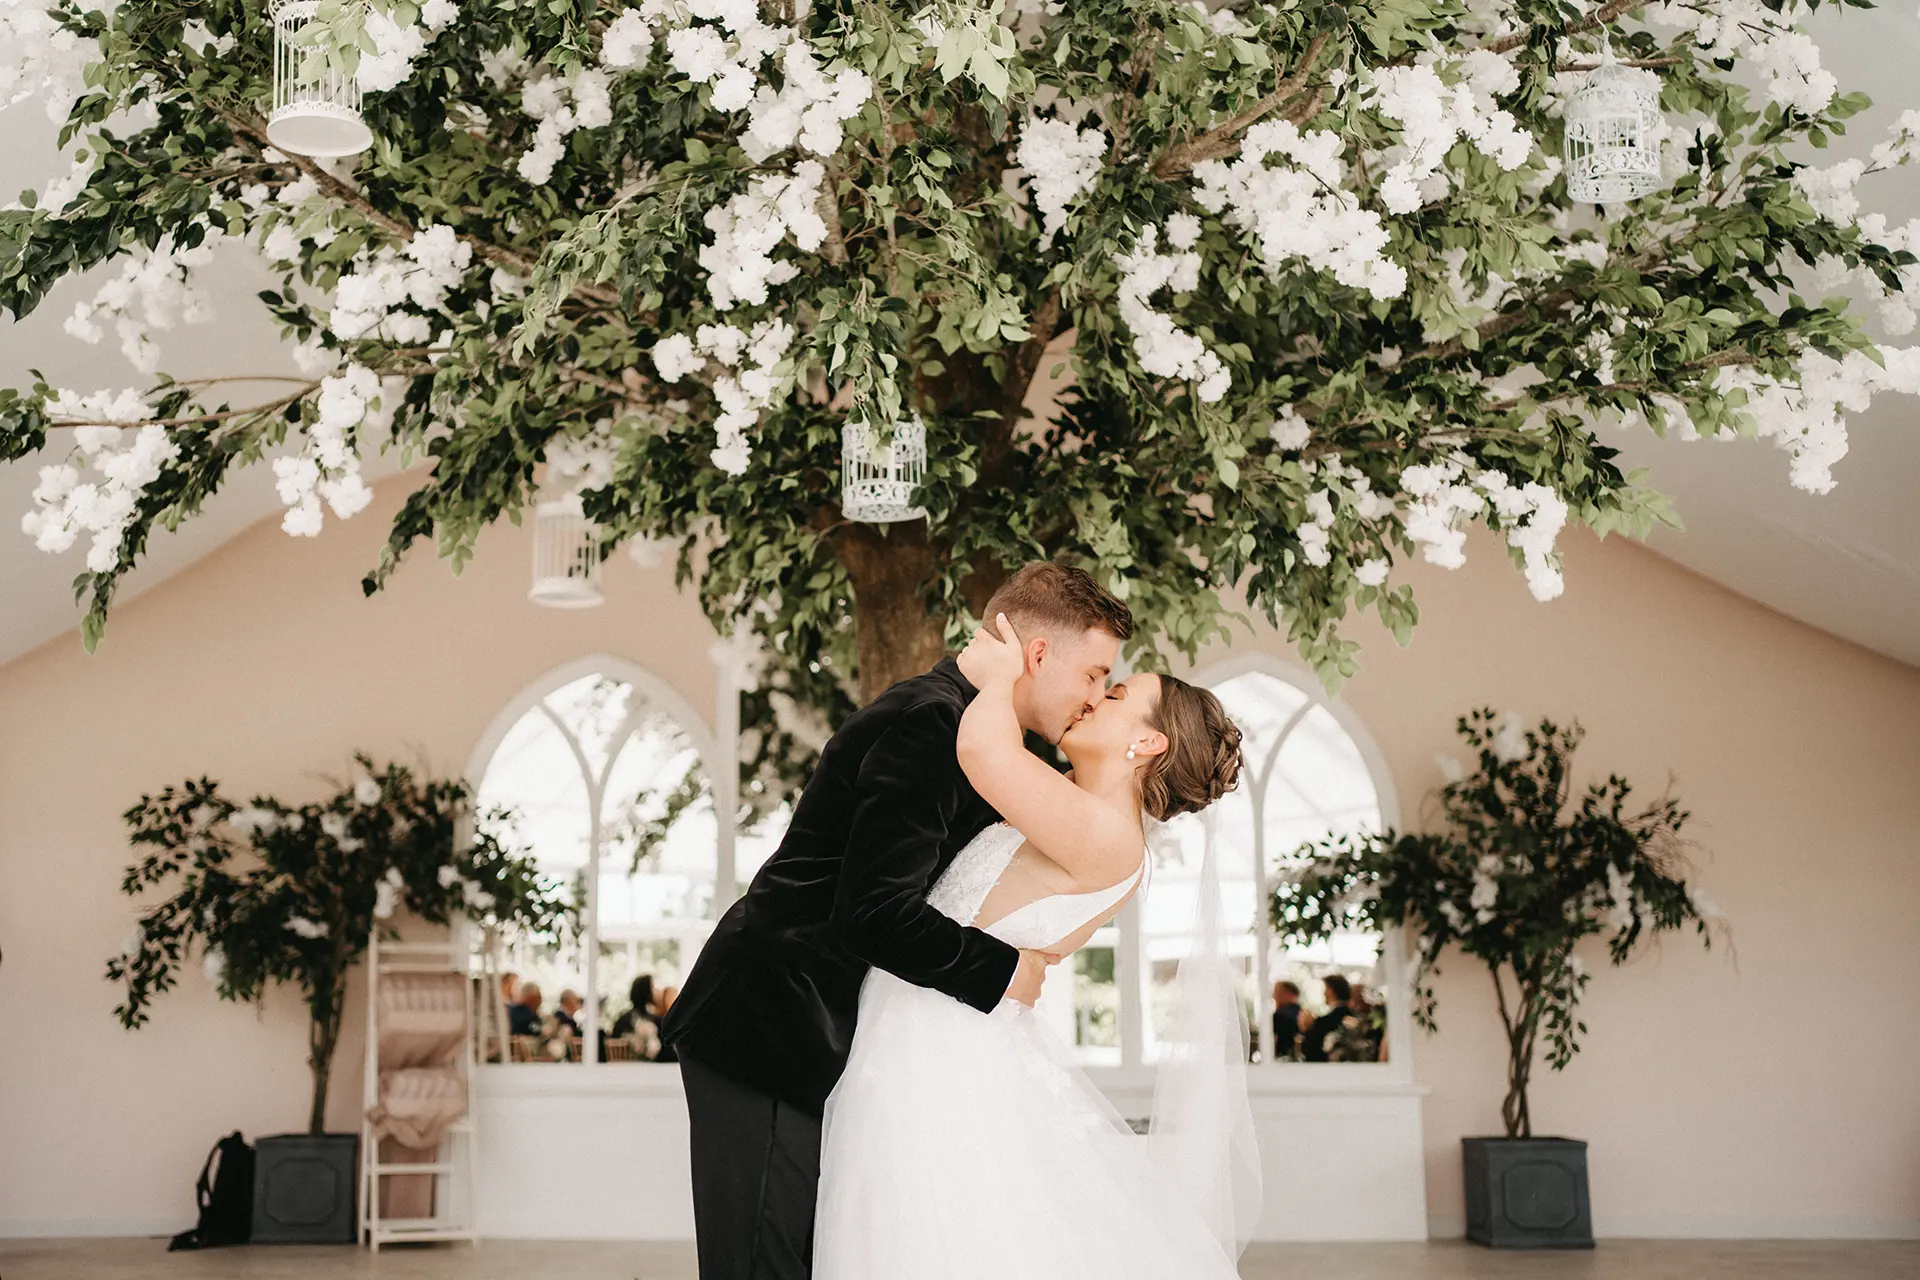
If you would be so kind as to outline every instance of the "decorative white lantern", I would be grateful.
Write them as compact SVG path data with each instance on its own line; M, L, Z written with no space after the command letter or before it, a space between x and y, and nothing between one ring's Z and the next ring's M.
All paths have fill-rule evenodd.
M871 523L887 523L926 518L926 509L912 504L912 495L925 476L927 459L925 426L918 415L894 424L889 441L882 445L872 429L862 424L843 427L842 452L843 467L841 509L849 520Z
M584 514L578 495L543 501L536 506L533 533L533 582L527 597L533 602L555 608L576 609L593 607L605 603L600 584L601 563L597 547L596 528Z
M1646 196L1664 186L1660 149L1667 127L1659 106L1660 82L1652 71L1619 65L1609 48L1604 51L1601 63L1569 100L1565 110L1564 161L1569 196L1574 202L1611 204Z
M319 51L313 46L296 43L320 8L320 0L288 0L274 8L273 106L266 125L269 143L286 153L314 157L338 157L356 154L367 149L373 139L360 114L361 95L357 78L330 66L321 66L317 78L307 79L301 75L303 62L320 65Z

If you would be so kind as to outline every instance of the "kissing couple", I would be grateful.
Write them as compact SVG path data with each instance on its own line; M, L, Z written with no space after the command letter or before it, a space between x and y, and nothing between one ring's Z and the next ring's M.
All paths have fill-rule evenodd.
M1183 960L1176 1035L1189 1042L1160 1068L1153 1132L1139 1137L1073 1065L1066 1045L1031 1012L1048 968L1081 946L1149 880L1149 825L1203 810L1237 783L1240 733L1212 693L1163 674L1109 681L1133 622L1128 608L1079 569L1039 562L1017 570L987 603L986 624L958 657L895 685L850 717L825 746L780 847L718 923L661 1030L680 1058L689 1113L694 1206L701 1280L1228 1280L1260 1192L1243 1076L1245 1026L1214 920L1211 975ZM1056 743L1073 768L1064 775L1025 749L1024 731Z

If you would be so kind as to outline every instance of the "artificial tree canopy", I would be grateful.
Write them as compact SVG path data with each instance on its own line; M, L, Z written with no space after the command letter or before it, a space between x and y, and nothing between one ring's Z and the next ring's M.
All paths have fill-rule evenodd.
M1638 534L1672 515L1595 431L1614 419L1665 433L1765 435L1790 452L1794 482L1821 491L1846 440L1843 417L1878 389L1920 387L1911 353L1877 347L1846 303L1809 294L1850 280L1892 334L1912 328L1910 231L1859 210L1862 174L1906 160L1912 113L1869 161L1803 166L1867 104L1820 67L1798 0L1325 2L1177 4L1161 0L971 3L529 0L325 0L310 50L360 74L373 149L337 164L278 153L264 138L271 32L261 0L127 0L105 14L78 0L5 0L0 28L23 89L45 82L76 170L0 216L0 307L23 316L62 278L105 266L110 280L68 323L85 340L116 330L137 371L129 387L0 389L0 458L53 451L27 530L49 551L86 543L87 642L154 528L190 519L236 468L272 459L294 534L366 505L359 457L380 447L427 460L367 589L421 538L459 565L488 523L521 516L541 485L581 491L606 544L670 542L719 627L750 626L772 643L772 681L800 706L831 712L924 664L1013 563L1050 556L1086 564L1136 609L1142 644L1192 650L1224 631L1221 591L1242 591L1332 681L1356 666L1341 619L1371 609L1404 641L1417 610L1393 566L1413 554L1455 566L1468 524L1496 527L1541 599L1561 590L1554 539L1565 523ZM262 300L306 371L266 399L227 404L228 383L169 381L149 334L200 309L193 275L227 238L246 240L283 278ZM1604 44L1660 85L1669 185L1626 208L1572 207L1560 169L1561 114ZM929 424L928 520L885 528L846 522L836 503L841 426L893 423L910 411ZM1073 391L1028 418L1027 393L1057 363Z

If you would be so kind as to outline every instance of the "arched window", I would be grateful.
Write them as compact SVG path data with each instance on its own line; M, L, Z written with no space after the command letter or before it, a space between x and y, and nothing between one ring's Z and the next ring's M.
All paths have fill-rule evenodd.
M479 768L478 809L505 807L515 814L511 839L530 851L543 872L573 887L582 925L579 939L560 945L523 944L504 960L509 969L541 988L539 1044L515 1041L523 1055L627 1060L636 1057L628 1038L604 1042L589 1029L607 1030L629 1007L632 979L651 975L657 992L678 984L733 891L719 885L721 841L712 788L714 750L706 726L670 687L638 667L607 657L565 667L523 694L500 718ZM582 1030L569 1046L553 1035L562 1011ZM581 996L578 1008L563 1011L561 999L568 990Z
M1338 1009L1328 1027L1346 1027L1330 1047L1311 1037L1305 1047L1278 1043L1273 992L1276 982L1294 982L1309 1013L1327 1016L1326 979L1335 976L1379 1003L1391 968L1380 963L1382 939L1375 933L1349 932L1311 948L1284 948L1268 926L1266 905L1274 878L1304 844L1329 834L1378 829L1392 818L1391 784L1356 723L1310 681L1256 656L1196 673L1194 680L1214 690L1243 732L1244 765L1239 787L1215 806L1217 857L1230 952L1240 964L1253 1053L1259 1062L1283 1061L1303 1052L1315 1060L1380 1060L1386 1011L1352 1018ZM1160 828L1151 889L1073 958L1070 1000L1049 990L1053 1015L1089 1065L1132 1066L1158 1062L1178 963L1188 950L1204 830L1199 817L1189 815Z

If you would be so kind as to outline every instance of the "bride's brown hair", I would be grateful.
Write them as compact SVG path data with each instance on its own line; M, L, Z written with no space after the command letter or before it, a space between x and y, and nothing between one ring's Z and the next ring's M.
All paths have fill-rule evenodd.
M1169 675L1159 675L1159 698L1145 719L1168 738L1167 750L1149 760L1142 777L1142 804L1146 812L1157 820L1200 811L1236 787L1241 764L1241 732L1212 692Z

